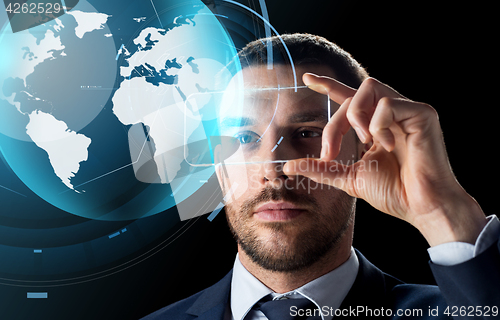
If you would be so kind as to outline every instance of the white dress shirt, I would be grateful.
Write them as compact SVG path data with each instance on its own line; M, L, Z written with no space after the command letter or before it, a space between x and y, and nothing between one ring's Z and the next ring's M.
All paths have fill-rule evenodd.
M359 262L353 248L351 246L351 255L346 262L330 272L314 280L295 290L282 294L275 293L256 278L242 265L237 255L234 263L229 307L226 313L225 320L268 320L261 311L251 308L263 297L270 294L275 299L285 296L292 298L306 298L310 300L320 309L324 307L335 309L339 307L353 285L359 269ZM434 263L447 266L464 262L478 255L494 243L500 240L500 222L495 215L488 217L488 223L482 231L474 245L466 243L456 242L442 244L428 249L431 260ZM330 320L334 317L330 314L321 317L325 320Z
M496 216L492 215L487 218L489 221L478 237L474 245L462 242L453 242L441 244L427 249L432 262L440 265L449 266L461 263L471 259L483 252L494 243L499 240L500 234L500 222Z

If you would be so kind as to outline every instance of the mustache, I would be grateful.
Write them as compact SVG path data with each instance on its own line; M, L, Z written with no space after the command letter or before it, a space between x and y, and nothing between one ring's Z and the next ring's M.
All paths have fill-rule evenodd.
M256 207L260 204L271 201L284 201L289 202L295 205L311 209L317 210L319 207L318 203L315 198L308 194L297 193L289 189L285 188L274 188L269 186L259 192L254 198L247 200L243 203L241 207L241 211L250 215Z

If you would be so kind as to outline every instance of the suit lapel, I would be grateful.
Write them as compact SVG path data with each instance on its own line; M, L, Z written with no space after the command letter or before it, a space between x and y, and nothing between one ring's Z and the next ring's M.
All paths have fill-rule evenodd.
M202 292L202 293L189 309L185 312L198 317L197 320L223 320L224 318L225 310L229 301L229 294L231 285L232 273L232 269L225 277L215 284Z
M339 308L342 309L356 308L358 306L364 306L372 308L376 308L385 307L388 295L394 286L403 283L392 277L387 275L368 261L357 249L356 252L359 262L359 270L353 286Z
M371 308L376 308L385 307L388 295L394 286L402 282L384 273L368 261L357 249L356 252L359 262L359 270L353 286L339 308L342 309L356 308L358 306L365 306ZM215 284L203 291L186 313L198 317L197 320L223 320L224 316L229 300L232 275L232 269L225 277Z

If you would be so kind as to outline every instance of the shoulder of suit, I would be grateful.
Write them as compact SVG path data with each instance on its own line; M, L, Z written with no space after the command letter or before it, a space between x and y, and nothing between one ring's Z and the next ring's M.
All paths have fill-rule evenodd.
M193 304L206 289L182 300L176 302L156 311L141 319L142 320L164 320L169 319L184 320L184 319L188 320L194 318L185 313Z
M169 320L173 319L178 320L190 320L203 313L214 308L214 307L223 305L222 310L223 315L224 307L227 304L232 274L232 269L225 277L213 285L189 297L174 303L159 310L145 317L140 320Z
M412 284L399 284L394 286L390 292L391 299L389 300L393 301L393 309L401 309L424 308L426 310L430 307L434 308L439 306L446 307L447 304L442 293L438 287L434 285Z
M384 276L384 282L388 300L393 310L400 309L404 310L407 309L421 308L426 310L430 307L434 308L438 306L446 307L447 304L441 291L438 286L425 284L408 284L386 273L382 272Z

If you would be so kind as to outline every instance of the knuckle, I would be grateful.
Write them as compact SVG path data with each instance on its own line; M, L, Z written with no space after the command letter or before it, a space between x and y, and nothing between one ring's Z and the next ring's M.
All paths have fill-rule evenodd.
M379 133L380 128L374 126L373 123L371 123L368 129L371 135L373 136L377 136L378 131Z
M360 114L359 110L356 110L352 108L351 108L347 111L346 116L347 118L350 123L352 123L357 117L358 119L359 114Z
M383 97L379 100L378 107L379 108L383 109L383 111L387 111L387 109L391 109L395 106L397 102L396 99L385 96L386 97Z
M429 115L436 118L436 119L438 118L438 114L437 110L428 104L423 104L424 107Z
M380 82L374 78L370 77L368 77L363 81L362 86L365 87L372 88L380 84Z
M348 120L351 120L355 117L356 111L352 109L354 108L349 108L346 113L346 116Z
M438 113L435 108L434 108L428 104L424 103L418 103L419 106L421 110L421 114L426 118L430 120L434 120L438 121L439 119Z
M436 110L428 104L422 103L418 103L419 112L415 119L409 128L410 131L426 131L430 128L435 127L433 128L439 127L439 123L438 114Z
M372 136L378 136L384 131L388 129L386 128L384 128L379 125L380 124L370 123L370 124L368 129Z
M352 121L357 119L361 119L365 120L369 115L366 110L361 107L352 107L348 109L346 113L346 116L349 121Z

